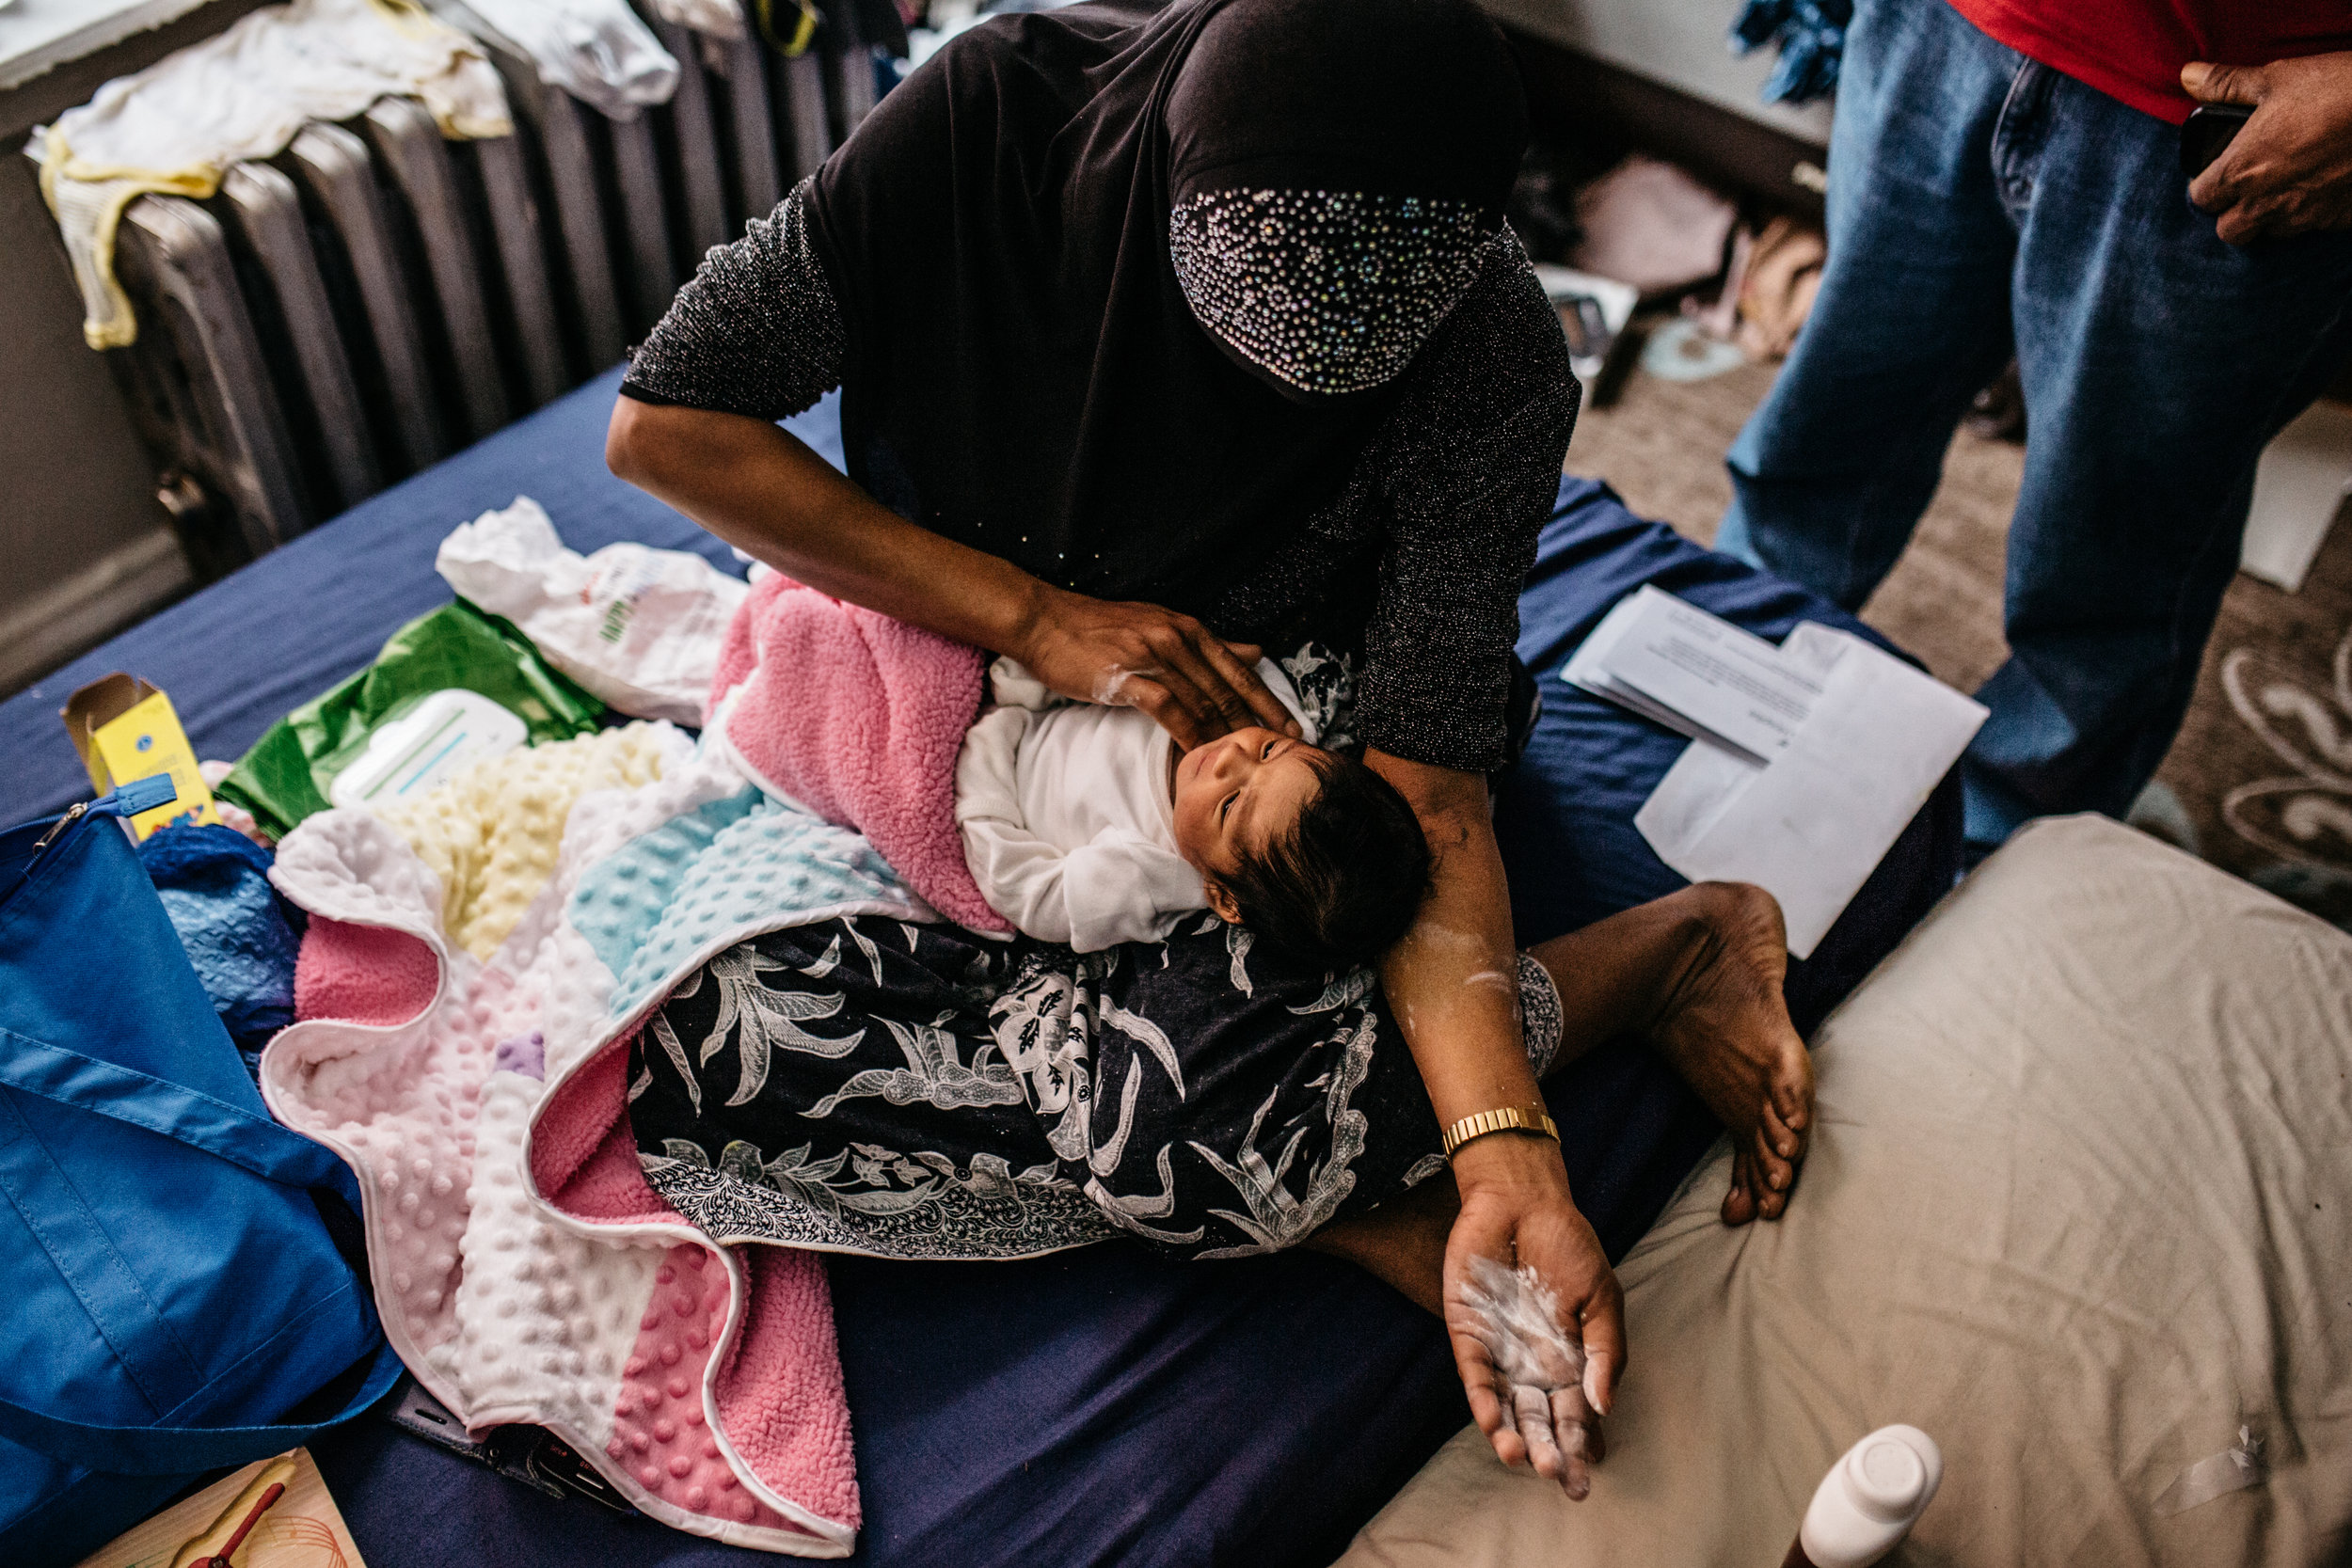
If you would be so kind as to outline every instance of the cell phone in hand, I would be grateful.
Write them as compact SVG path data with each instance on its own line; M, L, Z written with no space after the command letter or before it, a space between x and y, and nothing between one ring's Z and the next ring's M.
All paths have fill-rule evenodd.
M2183 174L2193 181L2218 158L2253 113L2254 105L2221 103L2198 105L2182 127L2180 159Z

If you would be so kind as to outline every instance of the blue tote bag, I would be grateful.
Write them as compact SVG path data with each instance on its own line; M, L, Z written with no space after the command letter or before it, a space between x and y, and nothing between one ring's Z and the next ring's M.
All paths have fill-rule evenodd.
M184 954L135 850L116 820L172 799L168 779L152 779L0 837L0 1563L70 1563L146 1515L200 1472L278 1453L373 1403L398 1376L362 1281L330 1240L326 1213L357 1211L357 1190L339 1158L270 1118Z

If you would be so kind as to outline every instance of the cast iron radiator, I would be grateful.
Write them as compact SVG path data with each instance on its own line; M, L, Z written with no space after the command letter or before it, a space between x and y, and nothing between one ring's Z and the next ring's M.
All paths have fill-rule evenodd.
M117 241L117 272L140 318L136 343L109 354L158 470L159 489L201 575L211 576L274 546L609 368L656 321L707 247L725 243L814 169L874 103L874 53L852 39L788 58L756 38L724 42L647 17L682 72L673 102L618 123L541 82L529 59L485 43L505 82L516 134L487 141L446 142L418 102L387 97L353 121L308 125L279 158L234 166L213 199L144 196L126 212Z

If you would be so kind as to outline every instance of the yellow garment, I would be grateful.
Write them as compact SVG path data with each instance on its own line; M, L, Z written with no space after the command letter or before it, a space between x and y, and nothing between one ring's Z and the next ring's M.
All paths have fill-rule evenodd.
M553 873L568 814L580 796L596 789L641 786L660 779L664 752L679 745L675 731L666 725L639 722L580 738L517 750L476 763L416 801L378 811L441 881L444 930L450 941L485 961L495 953Z
M311 120L348 119L385 96L413 95L431 112L445 136L459 139L502 136L513 132L502 84L480 46L410 0L295 0L252 12L217 37L177 52L143 71L105 83L90 101L33 135L43 192L59 228L86 306L85 336L93 348L123 347L135 341L136 322L114 272L114 245L121 214L137 197L153 192L209 198L233 163L275 156Z

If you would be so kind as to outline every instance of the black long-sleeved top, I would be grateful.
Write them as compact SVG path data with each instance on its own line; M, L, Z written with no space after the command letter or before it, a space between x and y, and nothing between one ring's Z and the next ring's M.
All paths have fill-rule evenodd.
M1336 494L1311 513L1202 617L1218 634L1276 648L1311 633L1361 652L1356 732L1367 745L1409 760L1476 772L1503 760L1511 653L1518 631L1518 598L1553 498L1580 399L1560 326L1523 249L1506 229L1484 248L1477 279L1405 370L1396 400ZM846 342L840 311L807 233L805 183L732 245L713 249L635 356L622 390L640 399L776 420L805 410L842 381ZM1052 563L1023 561L1009 540L1006 556L1043 578L1076 585Z

